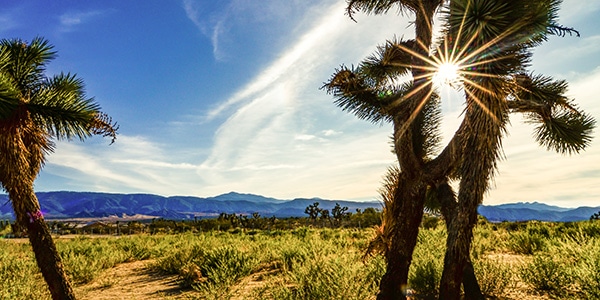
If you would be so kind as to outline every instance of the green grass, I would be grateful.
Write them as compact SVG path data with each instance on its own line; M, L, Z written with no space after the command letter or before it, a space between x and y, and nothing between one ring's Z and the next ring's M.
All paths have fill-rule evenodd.
M373 233L371 229L317 229L303 227L292 230L264 230L192 233L165 235L139 235L104 238L79 237L74 239L56 239L57 247L63 259L68 276L79 286L96 280L107 287L117 285L119 281L108 281L98 277L103 271L123 262L152 259L151 268L162 273L176 275L182 288L194 289L199 299L226 299L241 292L240 282L249 278L262 283L250 291L244 291L246 299L369 299L376 294L379 280L385 271L384 259L380 256L369 257L363 260L364 252ZM520 282L526 293L546 295L551 298L600 299L600 222L554 223L535 222L516 224L512 223L492 224L483 222L476 227L472 250L473 265L482 290L486 296L502 298ZM49 294L38 270L29 245L0 240L0 299L50 299ZM421 230L409 276L409 287L417 294L435 296L442 271L446 233L442 222Z

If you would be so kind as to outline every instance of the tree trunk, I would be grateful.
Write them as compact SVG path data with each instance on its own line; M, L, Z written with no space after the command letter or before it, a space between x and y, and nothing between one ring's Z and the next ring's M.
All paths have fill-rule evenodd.
M408 275L414 249L416 245L420 223L422 219L423 213L425 194L425 188L417 186L416 182L407 182L403 175L400 180L390 212L396 221L395 224L385 224L392 225L390 245L385 254L387 266L386 271L380 282L380 290L377 296L377 300L392 299L405 299L408 280Z
M441 212L445 220L447 232L450 232L450 226L457 212L457 203L455 198L455 194L451 187L446 181L437 186L437 198L441 205ZM484 298L477 280L470 256L466 262L463 273L462 283L465 295L465 299L472 300L483 300Z
M467 111L465 115L467 129L467 133L462 149L464 158L459 169L460 181L457 212L449 228L446 253L440 288L440 299L460 299L460 284L463 279L464 272L470 257L470 248L473 236L472 230L477 221L477 208L488 188L490 178L492 177L501 148L501 140L507 118L507 108L504 91L496 86L492 80L485 78L478 82L476 89L466 86L464 90L472 89L467 98Z
M66 275L61 259L54 243L48 227L42 216L37 198L32 188L25 188L23 189L7 189L9 197L12 202L17 221L22 226L27 229L28 236L38 265L54 300L63 300L76 299L70 283Z
M469 251L472 238L472 226L471 217L468 211L459 208L459 212L455 217L449 228L447 243L447 247L444 262L444 268L441 281L439 299L450 300L460 300L460 287L463 280L464 270L470 255Z

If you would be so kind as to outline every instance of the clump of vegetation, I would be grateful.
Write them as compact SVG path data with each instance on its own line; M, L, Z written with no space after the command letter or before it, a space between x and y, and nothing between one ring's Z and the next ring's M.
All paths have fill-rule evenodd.
M484 258L476 261L474 267L476 276L482 292L485 296L494 297L500 297L508 290L514 287L514 279L515 274L510 265L505 262L498 259L490 258Z
M104 286L116 285L116 281L107 281L102 275L104 271L121 263L148 259L150 269L177 276L182 287L192 288L200 299L223 299L241 293L240 286L247 280L259 281L255 288L243 295L245 299L369 299L377 293L379 282L385 270L385 262L381 254L363 258L374 229L352 229L299 227L293 230L238 230L160 235L134 235L121 237L58 239L57 246L65 264L65 269L76 285L96 282ZM489 297L511 299L509 291L519 290L522 295L538 294L555 298L598 299L600 294L600 223L591 221L568 223L529 222L513 226L509 223L493 224L481 221L476 228L472 253L474 270L483 294ZM42 280L29 245L0 240L0 299L49 299L50 295ZM438 283L442 271L446 230L443 225L420 231L409 275L408 291L417 297L436 297L439 293ZM515 243L513 239L517 234L525 241L539 239L544 246L528 254L524 251L514 251Z

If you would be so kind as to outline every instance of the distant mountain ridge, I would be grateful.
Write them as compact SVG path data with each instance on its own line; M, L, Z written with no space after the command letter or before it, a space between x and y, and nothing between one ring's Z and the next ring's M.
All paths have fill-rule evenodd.
M232 192L218 196L205 198L188 196L176 196L166 197L149 194L127 194L84 192L44 192L36 193L46 219L77 218L97 218L110 216L137 215L143 215L171 219L188 219L196 217L216 216L221 213L251 214L257 212L263 216L289 217L300 216L305 216L304 209L309 205L315 202L319 202L321 208L332 210L337 202L342 206L347 206L350 212L371 207L381 209L381 202L359 202L340 200L328 200L317 198L308 199L300 198L289 200L281 200L257 195ZM6 195L0 195L0 218L12 218L12 208Z
M48 219L73 218L97 218L110 216L137 215L144 215L152 217L172 219L188 219L196 217L206 217L215 216L221 213L251 214L257 211L261 216L292 217L306 216L304 209L309 205L315 202L319 202L321 208L332 210L336 202L349 208L348 212L355 212L357 208L363 210L369 207L381 209L382 204L376 201L366 202L359 202L340 200L331 200L316 198L299 198L291 200L283 200L251 194L245 194L233 192L206 198L187 196L178 196L166 197L149 194L127 194L84 192L43 192L37 193L44 215ZM591 215L600 211L600 207L563 208L540 203L515 203L492 206L484 205L479 206L478 213L493 222L538 220L543 221L558 221L562 222L588 220ZM12 218L12 208L6 195L0 195L0 218Z
M590 216L599 211L600 211L600 206L596 207L588 207L566 208L534 202L504 204L493 206L480 205L478 209L479 214L485 217L492 222L512 221L510 222L535 220L542 221L565 222L589 220Z

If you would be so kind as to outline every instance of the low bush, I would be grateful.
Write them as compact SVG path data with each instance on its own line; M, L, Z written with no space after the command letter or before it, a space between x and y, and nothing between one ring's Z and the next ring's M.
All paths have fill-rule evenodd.
M559 296L563 296L567 293L568 289L572 283L572 277L567 268L557 259L547 255L548 254L536 254L533 258L533 260L520 268L520 278L525 282L531 285L535 290L540 291L547 292L552 295Z
M520 231L518 232L514 232L509 235L508 246L511 251L517 254L531 255L538 251L543 251L545 246L546 240L542 235L535 233Z
M507 289L511 289L514 284L514 272L509 264L497 259L482 258L473 262L474 266L475 274L483 294L489 297L498 297L503 295Z

